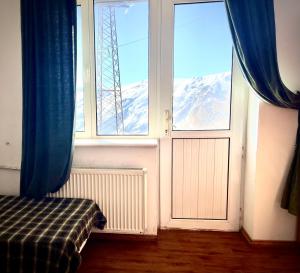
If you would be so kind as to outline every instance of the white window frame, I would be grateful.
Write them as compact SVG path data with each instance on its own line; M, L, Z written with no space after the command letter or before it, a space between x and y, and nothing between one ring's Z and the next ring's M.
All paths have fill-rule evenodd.
M113 136L97 135L97 126L96 113L97 109L96 102L95 73L94 26L94 0L77 0L77 5L81 5L82 15L82 35L83 39L82 43L83 47L83 78L84 100L84 132L75 132L75 139L137 139L154 138L158 137L157 132L157 121L159 120L157 114L158 87L159 65L160 39L160 0L148 0L149 6L148 35L149 35L148 44L148 135L137 135L133 136L129 135L117 135ZM95 0L95 1L104 3L111 2L118 2L122 1L127 2L136 2L144 0Z

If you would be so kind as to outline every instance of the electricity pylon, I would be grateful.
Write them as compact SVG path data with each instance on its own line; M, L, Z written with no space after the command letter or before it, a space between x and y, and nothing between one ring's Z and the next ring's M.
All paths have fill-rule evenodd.
M113 124L109 124L109 134L124 134L123 106L122 103L122 93L120 77L119 57L118 48L118 43L116 26L115 9L113 5L104 5L98 9L99 15L97 39L96 66L97 84L96 88L97 94L97 101L98 105L97 110L98 128L101 134L105 122L113 117L114 121Z

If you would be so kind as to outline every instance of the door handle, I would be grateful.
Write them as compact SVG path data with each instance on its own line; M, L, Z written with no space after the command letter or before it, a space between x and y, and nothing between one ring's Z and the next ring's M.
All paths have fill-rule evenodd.
M167 108L164 112L164 132L165 136L170 136L170 112Z

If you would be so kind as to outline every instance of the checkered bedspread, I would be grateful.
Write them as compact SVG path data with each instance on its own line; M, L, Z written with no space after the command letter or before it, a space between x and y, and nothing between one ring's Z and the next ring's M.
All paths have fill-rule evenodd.
M17 197L0 195L0 272L45 273L62 273L75 272L80 264L81 258L79 251L82 244L89 236L93 225L102 229L107 221L96 204L92 200L78 199L47 198L37 201L32 199Z

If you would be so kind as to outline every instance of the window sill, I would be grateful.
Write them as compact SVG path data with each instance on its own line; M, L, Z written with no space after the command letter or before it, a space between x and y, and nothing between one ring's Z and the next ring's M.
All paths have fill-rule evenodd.
M84 147L95 146L116 147L157 147L158 145L158 139L75 139L75 144L74 142L75 147Z

